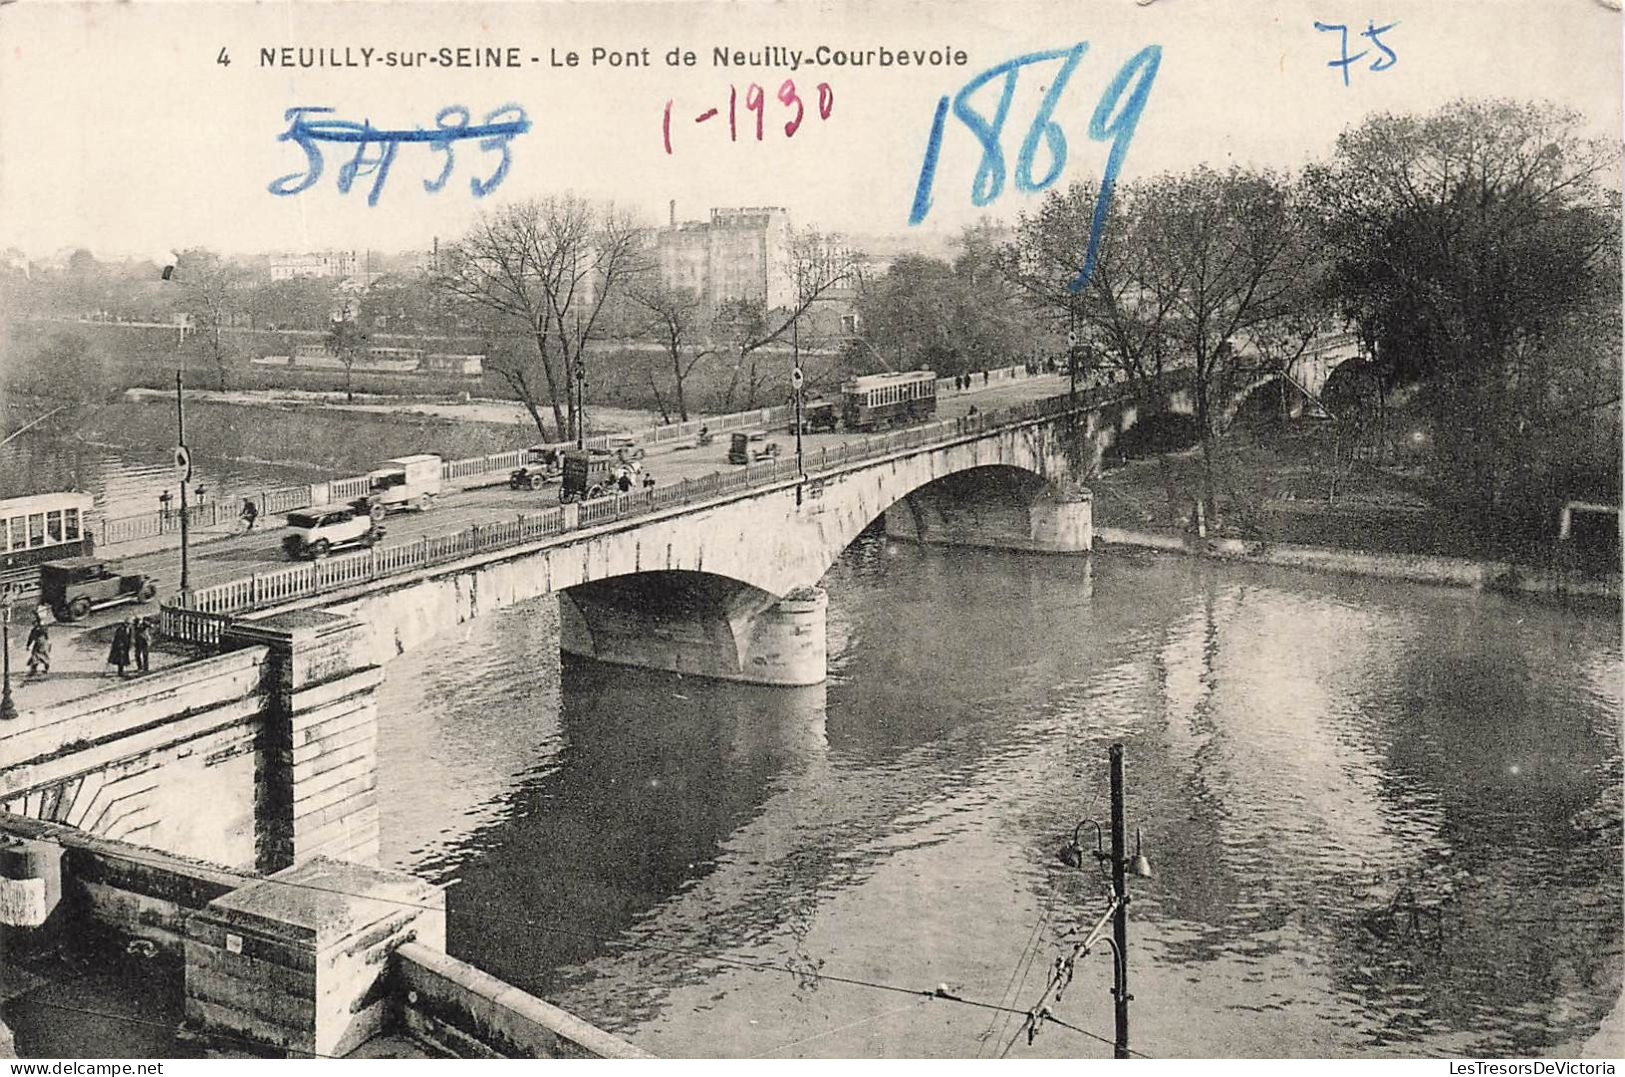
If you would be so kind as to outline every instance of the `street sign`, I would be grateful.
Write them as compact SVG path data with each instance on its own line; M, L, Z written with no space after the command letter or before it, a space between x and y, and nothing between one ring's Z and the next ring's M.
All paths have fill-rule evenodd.
M185 446L177 446L174 451L174 461L176 469L180 472L183 481L189 481L192 477L192 469L189 452Z
M791 376L792 387L798 390L802 388L804 381L803 371L798 367L794 367Z

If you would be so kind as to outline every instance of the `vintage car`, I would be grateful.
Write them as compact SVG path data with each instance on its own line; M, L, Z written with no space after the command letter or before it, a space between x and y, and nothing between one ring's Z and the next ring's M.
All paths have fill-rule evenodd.
M805 401L802 406L801 415L801 433L835 432L839 415L837 402L820 399ZM793 436L797 433L796 423L793 415L786 431Z
M508 483L511 489L517 490L524 489L538 490L548 483L558 481L562 474L564 450L538 445L526 449L523 466L510 472Z
M354 547L371 547L384 536L384 528L361 504L347 506L318 506L290 513L285 517L289 531L283 536L282 545L289 557L296 559L319 559L336 550Z
M591 500L611 493L620 468L624 467L611 452L595 449L569 449L564 452L562 481L559 493L560 504L578 500Z
M426 510L441 491L443 462L437 454L419 454L390 460L369 474L368 506L374 516L410 509L419 511Z
M96 557L82 556L43 563L40 567L40 602L50 608L59 621L76 621L85 617L93 610L118 604L150 601L157 594L157 582L144 574L120 572L117 566Z
M759 448L753 448L750 442L763 440L764 434L749 434L740 432L732 434L728 460L730 464L743 464L775 458L779 455L780 447L776 442L767 442Z

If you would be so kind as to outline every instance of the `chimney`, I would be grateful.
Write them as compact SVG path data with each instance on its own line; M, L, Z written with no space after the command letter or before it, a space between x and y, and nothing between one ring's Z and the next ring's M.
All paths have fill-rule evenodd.
M669 225L675 226L676 222L676 203L675 199L669 200Z

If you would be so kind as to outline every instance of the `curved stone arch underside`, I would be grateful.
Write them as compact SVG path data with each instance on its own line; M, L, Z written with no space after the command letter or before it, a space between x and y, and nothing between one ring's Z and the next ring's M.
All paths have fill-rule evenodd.
M603 528L573 541L510 554L383 588L330 605L332 612L353 616L368 624L371 659L382 663L488 611L552 593L574 593L577 612L598 610L599 637L626 635L612 627L611 609L660 609L654 582L613 582L645 576L709 617L708 637L748 665L754 652L743 625L773 618L785 601L792 620L814 618L820 622L818 661L822 662L822 597L809 593L858 534L904 499L939 507L972 490L1010 507L1026 502L1030 520L1009 529L1011 542L992 541L983 527L980 544L1080 552L1088 548L1087 502L1077 480L1092 466L1091 439L1059 423L1037 423L877 461L825 479L785 483L707 507ZM1083 504L1084 527L1055 528L1056 520ZM1034 542L1032 532L1050 527L1062 541ZM914 536L929 541L955 541L941 529ZM817 602L817 611L794 605Z

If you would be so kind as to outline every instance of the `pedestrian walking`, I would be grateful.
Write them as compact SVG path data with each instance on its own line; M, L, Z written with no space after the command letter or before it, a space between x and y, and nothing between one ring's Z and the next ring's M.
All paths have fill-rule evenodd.
M982 372L982 377L984 386L989 384L990 373L987 369Z
M656 481L651 472L645 472L642 481L642 485L645 490L651 490L656 486Z
M258 508L253 499L249 498L243 501L241 516L246 525L245 531L253 531L258 515Z
M29 676L42 676L50 671L51 649L48 629L42 617L36 612L35 621L27 636L28 659L27 666Z
M119 677L123 679L126 675L126 668L130 663L130 656L132 640L132 633L130 621L126 619L115 626L107 662L116 667Z
M132 638L135 663L139 673L150 672L150 651L152 635L152 627L149 618L143 616L136 619L133 627Z

